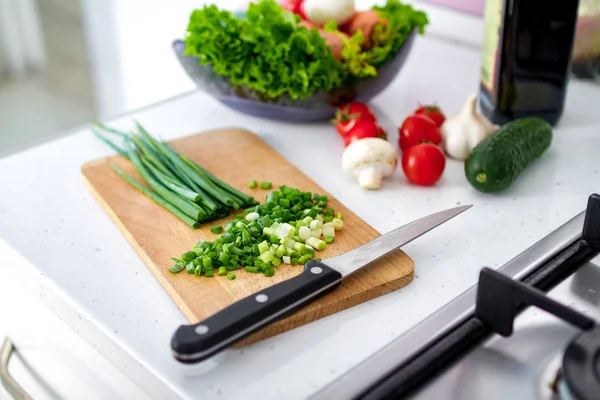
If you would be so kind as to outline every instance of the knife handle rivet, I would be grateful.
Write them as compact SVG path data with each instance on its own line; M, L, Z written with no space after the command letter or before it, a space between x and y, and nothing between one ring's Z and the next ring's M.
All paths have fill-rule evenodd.
M208 333L209 329L208 326L204 325L197 325L194 330L197 335L203 335L207 333Z
M258 294L255 298L256 301L260 303L264 303L268 300L268 296L265 294Z
M310 272L314 274L319 274L323 272L323 269L321 267L315 266L310 269Z

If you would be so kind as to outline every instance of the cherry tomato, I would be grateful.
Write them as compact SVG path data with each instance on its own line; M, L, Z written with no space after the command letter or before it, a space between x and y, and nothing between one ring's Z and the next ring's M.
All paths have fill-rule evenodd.
M375 122L368 120L357 120L350 131L343 137L345 142L345 146L347 146L354 141L366 138L376 138L387 139L387 135L384 129Z
M302 19L303 20L307 20L307 18L304 12L303 1L304 0L281 0L280 5L285 9L293 12L294 13L299 15Z
M411 147L420 143L429 142L435 144L440 144L442 140L440 130L434 121L425 115L412 115L405 119L399 130L399 145L402 151L405 151Z
M338 111L345 115L357 115L361 119L365 119L373 121L377 121L375 115L371 109L365 104L357 101L345 104L340 107Z
M365 104L358 102L352 102L343 105L337 110L335 118L332 122L334 123L339 134L343 137L347 135L349 131L353 129L357 121L364 120L376 122L376 118L372 111Z
M430 186L436 183L442 175L445 168L446 159L442 150L436 145L429 143L422 143L414 146L405 151L402 156L402 168L408 180L413 184L425 186Z
M434 105L427 106L421 106L412 114L417 115L424 115L428 117L434 121L438 127L441 127L446 118L440 108Z

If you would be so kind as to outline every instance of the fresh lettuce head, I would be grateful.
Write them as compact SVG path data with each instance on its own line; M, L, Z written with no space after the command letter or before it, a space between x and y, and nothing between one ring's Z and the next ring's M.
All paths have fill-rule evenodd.
M421 33L428 22L426 14L396 0L387 0L386 5L373 7L383 21L374 28L371 39L373 46L368 50L363 49L364 37L360 31L349 38L340 32L333 20L323 28L328 32L338 33L344 45L341 55L342 59L337 61L317 29L309 29L299 26L300 18L279 5L276 0L258 0L249 5L244 18L235 17L231 12L218 9L216 5L209 5L193 11L188 24L186 39L186 54L198 57L201 64L210 64L217 74L228 77L232 85L248 87L264 100L269 101L275 100L284 95L292 99L304 99L315 93L353 84L359 80L376 76L378 68L391 60L400 49L412 31L417 28Z
M400 49L410 34L414 29L418 29L419 33L424 34L424 26L428 24L428 19L426 13L413 9L410 5L404 4L397 0L388 0L384 6L375 6L373 8L385 22L376 26L372 35L373 48L368 51L370 63L378 68L389 61Z
M276 99L282 95L286 95L293 99L305 98L318 91L328 91L343 84L345 72L317 31L296 26L300 19L291 12L285 10L274 0L262 0L250 4L245 19L236 18L228 11L220 10L214 5L206 6L193 12L190 18L186 40L186 54L199 57L201 64L210 64L216 73L229 77L233 85L244 85L252 89L267 100Z

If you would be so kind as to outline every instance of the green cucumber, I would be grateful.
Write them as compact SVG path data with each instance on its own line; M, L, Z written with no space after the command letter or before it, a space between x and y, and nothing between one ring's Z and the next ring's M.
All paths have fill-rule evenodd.
M550 145L552 140L552 128L549 123L539 117L526 117L506 124L500 128L493 134L482 141L471 153L465 162L465 173L468 180L474 188L482 192L497 192L507 189L518 177L523 170L536 159L543 154Z

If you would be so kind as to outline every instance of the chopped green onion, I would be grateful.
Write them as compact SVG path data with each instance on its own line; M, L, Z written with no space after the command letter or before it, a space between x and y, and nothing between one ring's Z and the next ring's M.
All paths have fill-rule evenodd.
M227 275L227 279L229 280L233 280L237 277L236 276L233 272L229 272Z
M280 238L279 237L274 235L270 235L269 237L269 241L273 244L276 244L280 242Z
M335 237L335 230L333 226L327 226L323 228L322 232L324 237Z
M323 241L315 237L312 237L308 239L306 243L312 247L315 248L320 251L324 250L326 246L326 243Z
M245 224L243 221L245 220L238 220L238 221L235 225L235 227L239 229L244 228Z
M230 257L228 253L227 253L224 252L219 255L218 259L221 263L226 264L228 263Z
M312 231L317 230L322 228L323 224L323 222L317 219L318 220L313 220L310 224L310 230Z
M252 241L252 238L250 234L246 229L242 230L242 241L244 244L245 245L250 245ZM249 252L253 251L252 250L251 247L248 251Z
M311 230L310 228L306 226L302 226L298 231L298 238L299 236L300 240L305 241L311 236Z
M208 269L204 271L205 276L208 277L212 277L213 275L213 269Z
M262 254L269 250L269 244L266 240L258 244L258 249L260 254Z
M314 249L312 247L306 246L301 252L302 255L307 255L314 256Z
M244 251L241 249L237 247L232 247L231 249L230 247L230 252L236 255L241 256L239 255L244 255Z
M274 258L274 257L273 253L269 250L261 254L259 257L263 262L267 263L271 262Z
M332 222L333 226L335 230L339 230L343 229L343 222L341 219L335 218L334 218Z
M343 218L343 217L341 212L338 212L336 218L340 220L344 219Z
M286 237L281 240L281 244L288 248L293 249L294 245L295 245L296 241L290 238Z
M272 183L270 182L265 182L267 181L263 182L262 182L260 186L262 190L268 190L272 188Z
M218 234L222 232L223 232L223 227L219 225L214 225L210 227L210 231L214 234Z
M191 261L197 257L195 252L194 251L190 251L185 253L181 256L181 259L184 261ZM172 259L175 260L177 259Z
M256 212L249 212L245 217L246 220L250 222L251 222L259 218L261 216Z
M218 234L213 242L198 242L189 253L174 262L184 265L191 259L192 264L188 269L200 275L203 271L206 276L221 274L246 267L251 271L262 272L266 277L274 273L274 268L283 263L295 265L299 263L303 264L314 257L315 250L323 250L335 237L335 226L340 226L339 222L334 223L332 215L324 215L333 213L327 207L327 200L318 195L312 201L310 193L304 193L296 189L283 186L268 193L266 204L246 206L233 219L225 224L224 233ZM236 201L241 198L230 194ZM187 184L176 177L178 183ZM205 265L204 260L211 261Z
M182 263L178 263L169 268L169 271L173 273L179 273L183 271L186 267Z
M275 252L275 254L277 257L281 257L285 255L286 251L286 247L284 245L280 245Z
M304 264L310 260L310 257L306 255L303 256L298 259L298 264L304 265L302 264Z
M300 252L302 252L305 248L306 246L303 244L298 242L294 244L294 250Z
M285 198L283 198L279 200L279 204L281 207L288 208L290 207L290 200Z
M256 180L251 180L248 186L251 189L253 189L257 188L258 184Z
M298 220L300 221L297 221L296 225L296 229L298 232L300 228L304 226L308 226L307 225L303 220Z
M255 273L261 272L259 271L261 270L257 267L251 266L247 266L243 268L248 272Z
M189 274L193 274L195 270L196 266L193 262L191 262L186 265L186 272Z

